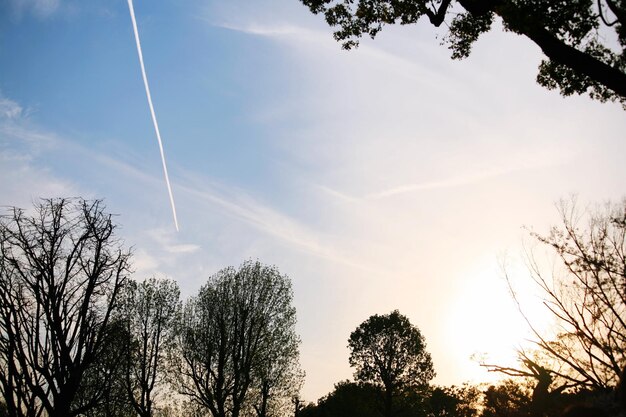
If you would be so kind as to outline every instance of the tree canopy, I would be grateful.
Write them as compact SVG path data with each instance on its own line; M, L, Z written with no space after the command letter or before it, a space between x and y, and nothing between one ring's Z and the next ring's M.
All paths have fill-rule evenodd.
M385 25L396 24L406 25L417 23L423 16L433 25L438 27L445 23L450 29L446 39L455 59L468 57L472 47L480 35L491 30L499 17L504 29L526 37L540 47L545 56L539 67L537 82L548 89L559 89L564 96L588 93L593 99L619 101L626 106L626 2L622 0L376 0L301 0L314 14L323 13L329 25L337 28L334 36L347 49L357 46L360 38L365 35L374 38Z
M210 277L208 283L201 288L198 295L187 302L184 308L177 368L179 391L205 410L209 410L214 417L236 417L248 409L254 409L259 417L265 417L273 396L280 392L290 392L285 387L286 383L292 383L292 388L299 389L297 358L299 339L295 333L295 309L292 305L291 281L274 267L264 265L259 262L247 261L238 268L228 267ZM250 395L254 389L257 395Z
M350 334L349 341L350 354L349 361L351 366L355 368L355 380L372 383L382 388L384 392L384 416L392 417L394 398L397 394L408 388L418 388L426 386L435 374L430 354L426 350L426 343L419 329L411 324L407 317L396 310L386 315L374 315L362 323Z

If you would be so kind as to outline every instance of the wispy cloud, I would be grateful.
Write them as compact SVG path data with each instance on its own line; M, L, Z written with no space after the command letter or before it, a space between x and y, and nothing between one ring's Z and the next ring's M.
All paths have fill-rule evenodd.
M456 177L449 178L437 181L405 184L387 189L379 192L369 194L364 197L367 199L380 199L406 193L429 190L464 186L480 182L526 169L526 167L516 167L512 168L499 170L490 170L483 172Z
M6 119L13 120L21 118L23 113L23 108L16 102L7 98L5 98L0 95L0 119Z
M166 252L170 254L185 254L197 252L201 246L193 244L178 243L176 237L168 230L162 228L158 229L154 229L148 232L148 235Z
M208 208L243 224L249 225L263 234L276 238L309 254L346 265L363 269L374 269L344 254L343 247L331 236L315 231L306 225L270 206L259 202L244 190L192 174L188 174L175 183L182 196L193 208L185 207L186 211L198 216ZM161 183L158 177L148 172L136 161L128 161L120 159L94 149L87 148L75 142L30 126L10 126L6 123L0 123L0 138L6 141L11 138L18 139L27 144L25 155L39 154L38 147L44 142L51 153L62 149L65 156L87 164L91 167L99 166L98 171L114 173L125 180L121 182L127 186L158 188ZM180 242L165 230L157 229L148 233L148 237L154 241L158 249L169 255L178 255L195 253L200 250L200 246L190 243ZM56 175L50 173L39 179L42 184L48 182L55 183L49 188L60 195L67 195L67 190L77 190L76 186L60 186L62 181L55 179ZM149 259L145 263L151 265L156 261ZM8 156L6 148L0 155ZM28 168L33 175L39 175ZM16 168L14 175L20 170Z
M285 243L292 245L309 254L348 266L372 271L377 268L365 264L362 260L353 259L343 254L342 249L335 243L333 238L314 231L305 225L282 213L256 200L243 191L230 187L226 190L219 186L208 186L206 181L200 181L205 185L199 185L197 180L192 183L178 186L181 191L208 205L219 208L224 214L247 224L268 235L279 238Z
M61 0L10 0L10 4L13 12L19 16L23 15L25 13L31 13L40 18L47 18L55 14L59 9L61 5Z

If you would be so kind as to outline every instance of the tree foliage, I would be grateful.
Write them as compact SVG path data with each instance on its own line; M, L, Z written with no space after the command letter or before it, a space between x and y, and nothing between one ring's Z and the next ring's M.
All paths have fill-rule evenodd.
M43 201L36 205L32 216L21 209L14 208L0 218L0 386L9 416L75 416L85 413L100 403L108 391L117 369L117 364L114 360L119 327L115 319L119 294L129 274L129 254L115 237L115 226L101 201L57 199Z
M153 413L156 390L163 381L168 355L172 350L175 342L176 330L181 311L180 299L180 291L176 282L168 279L161 279L151 278L141 282L129 281L124 292L122 313L124 322L127 327L128 345L125 350L126 362L124 384L130 403L138 415L145 417L151 417Z
M208 283L201 288L198 295L187 302L184 308L180 342L179 389L196 403L210 411L214 417L237 417L246 406L251 407L249 393L253 387L269 389L260 398L268 401L282 383L279 379L293 374L289 371L296 365L298 339L295 333L295 310L292 304L293 295L289 278L280 274L277 269L257 262L247 261L238 269L228 267L209 278Z
M466 384L460 386L440 387L434 387L429 392L426 401L426 415L429 417L475 417L479 415L479 410L481 407L481 393L477 387Z
M482 34L491 30L497 17L501 20L504 29L526 37L539 46L546 56L538 68L537 83L549 89L559 89L564 96L587 93L593 98L600 100L617 100L626 106L626 2L621 0L384 0L301 0L314 14L323 13L329 25L338 28L334 36L347 49L357 46L359 38L365 35L374 38L386 24L415 24L424 16L436 27L446 23L449 28L447 39L453 58L458 59L469 56L472 46Z
M386 315L374 315L362 323L351 334L349 340L350 355L349 360L351 366L355 368L355 380L372 383L383 388L384 396L384 416L392 417L394 396L409 388L414 389L424 387L434 377L435 373L430 355L426 350L426 343L419 329L411 324L407 317L396 310Z
M298 417L379 417L381 412L379 403L377 399L381 394L380 388L368 383L357 383L346 380L335 384L332 392L319 399L316 405L311 404L307 406L299 413Z

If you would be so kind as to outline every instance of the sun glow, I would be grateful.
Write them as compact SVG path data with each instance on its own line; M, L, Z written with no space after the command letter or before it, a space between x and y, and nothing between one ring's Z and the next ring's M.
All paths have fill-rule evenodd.
M495 379L499 379L502 375L488 373L485 367L478 366L481 362L506 366L517 366L518 349L532 349L534 336L528 323L524 317L540 332L548 331L551 321L549 313L542 304L528 272L523 265L512 269L507 266L507 274L515 291L524 315L520 311L513 297L501 266L495 261L491 264L486 264L478 267L464 277L461 285L456 288L455 297L456 302L451 305L446 322L445 334L447 342L448 354L460 359L455 374L475 382L484 382Z

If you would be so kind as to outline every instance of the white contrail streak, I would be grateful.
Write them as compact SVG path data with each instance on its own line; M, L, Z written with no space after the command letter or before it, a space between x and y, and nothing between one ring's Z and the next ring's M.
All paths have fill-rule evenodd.
M152 101L148 82L144 64L143 56L139 36L132 0L128 0L128 4L134 32L141 70L148 102L154 127L158 141L163 169L171 206L176 230L179 231L178 223L175 205L171 186L167 169L162 141Z

